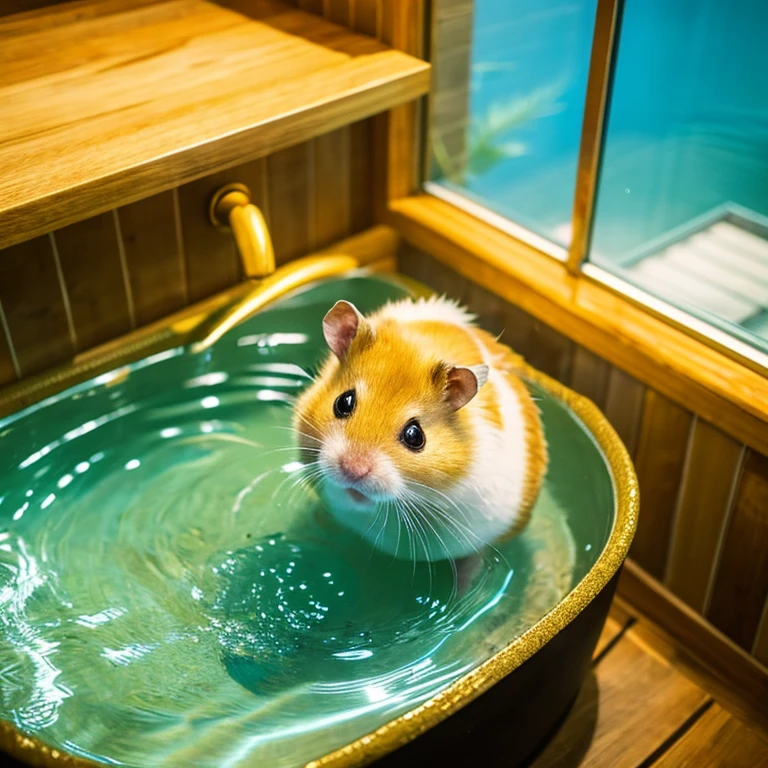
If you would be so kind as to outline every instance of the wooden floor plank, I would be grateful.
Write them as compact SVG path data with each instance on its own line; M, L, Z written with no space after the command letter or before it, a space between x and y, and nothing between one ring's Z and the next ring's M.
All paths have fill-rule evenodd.
M616 639L624 630L629 620L623 621L614 617L612 610L603 628L597 644L593 653L593 659L597 659Z
M708 696L669 665L641 649L627 634L600 660L587 680L563 725L546 747L531 764L531 768L606 768L635 768L676 733L708 700Z
M768 765L768 740L760 733L747 727L715 703L682 738L681 738L654 764L654 768L755 768Z

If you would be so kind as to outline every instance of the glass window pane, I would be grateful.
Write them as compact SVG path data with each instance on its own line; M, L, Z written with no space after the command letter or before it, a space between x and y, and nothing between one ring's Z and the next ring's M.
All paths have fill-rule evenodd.
M465 195L518 224L564 247L569 246L571 213L596 4L596 0L478 0L473 3L440 0L436 4L435 94L431 137L433 150L432 177L439 184Z
M620 37L591 248L591 260L664 299L749 339L752 333L768 337L768 88L765 81L768 70L768 3L763 0L673 0L626 0Z

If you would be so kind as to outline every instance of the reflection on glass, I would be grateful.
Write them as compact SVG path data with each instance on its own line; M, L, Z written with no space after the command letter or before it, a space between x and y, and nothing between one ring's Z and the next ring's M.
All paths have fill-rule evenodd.
M754 333L768 340L768 189L768 100L766 96L768 5L764 0L746 0L732 5L718 0L627 0L622 24L590 259L666 300L721 323L748 338Z
M468 74L470 91L468 120L458 138L450 118L441 119L437 110L432 132L433 162L432 175L440 184L458 191L530 230L566 248L570 242L572 206L596 0L475 0L470 61L461 66L462 50L450 47L437 53L436 97L453 103Z

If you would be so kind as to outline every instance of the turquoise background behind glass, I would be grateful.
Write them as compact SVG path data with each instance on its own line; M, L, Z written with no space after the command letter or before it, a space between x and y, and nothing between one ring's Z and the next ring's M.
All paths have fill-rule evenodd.
M619 261L623 254L729 200L768 216L768 48L765 38L768 27L768 4L762 0L627 0L623 16L593 240L595 260L607 266ZM567 247L567 224L570 220L596 3L592 0L475 0L470 111L473 118L484 114L492 102L529 97L549 88L553 95L542 107L543 113L512 131L505 139L523 145L524 155L507 159L485 175L467 179L463 192L514 221Z

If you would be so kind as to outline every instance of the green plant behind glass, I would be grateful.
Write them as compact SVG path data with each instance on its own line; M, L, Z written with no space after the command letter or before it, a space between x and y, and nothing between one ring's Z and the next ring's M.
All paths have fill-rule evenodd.
M437 167L433 169L433 177L437 180L443 179L459 185L464 185L468 178L485 175L503 161L524 155L528 151L525 143L513 139L512 134L531 121L554 114L562 109L557 101L563 90L562 83L555 83L534 90L526 95L493 100L484 112L470 117L467 133L467 148L465 153L451 156L438 130L432 130L431 137L433 160ZM473 75L483 74L490 65L484 63L482 71L478 70L479 65L473 66Z

